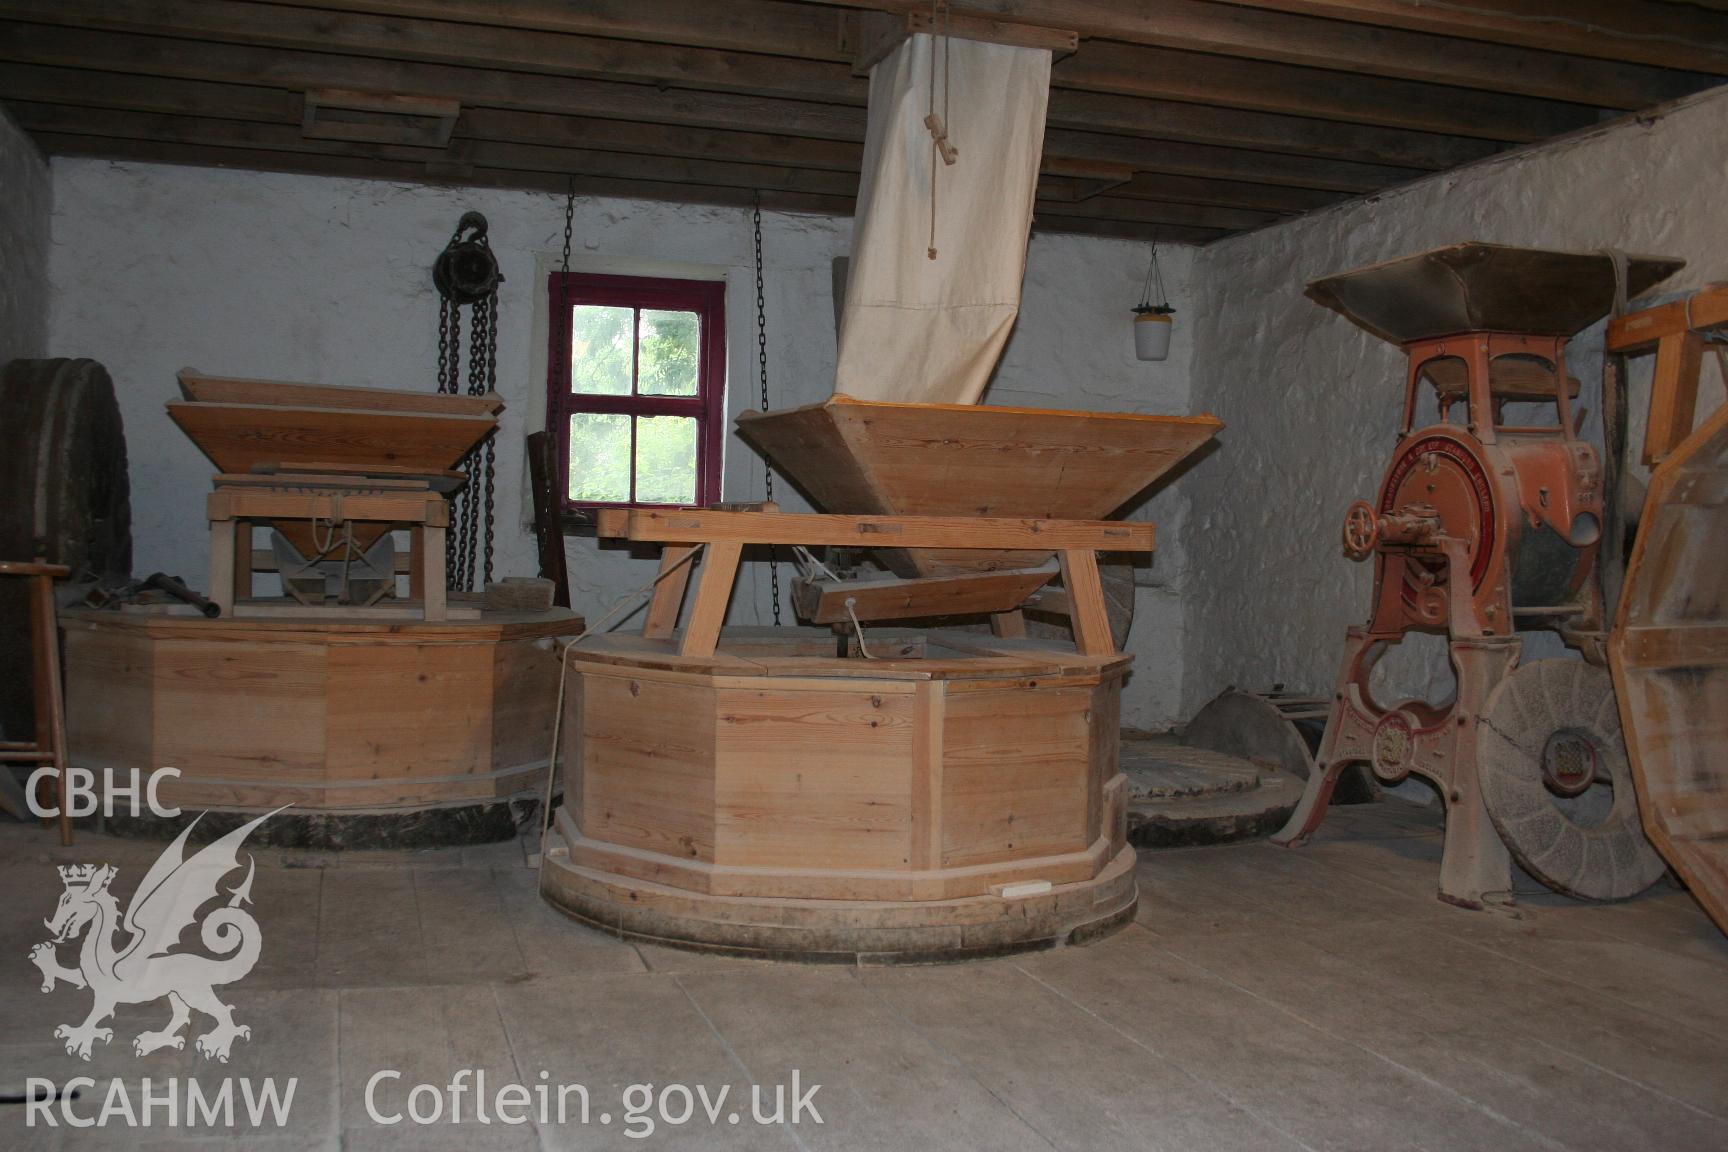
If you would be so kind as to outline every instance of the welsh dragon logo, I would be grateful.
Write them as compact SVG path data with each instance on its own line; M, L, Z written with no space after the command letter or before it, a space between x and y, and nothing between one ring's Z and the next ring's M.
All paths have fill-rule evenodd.
M101 1026L118 1005L147 1003L166 996L173 1014L164 1029L140 1033L132 1042L135 1056L166 1048L182 1049L192 1009L215 1020L215 1027L197 1038L195 1048L202 1056L227 1062L233 1041L250 1037L250 1027L234 1023L232 1007L218 998L213 989L238 981L251 971L261 952L261 931L254 917L239 905L249 902L255 862L248 856L245 880L224 894L219 883L239 866L238 849L247 836L274 811L233 830L186 859L182 850L197 820L188 825L149 868L123 915L109 887L118 872L113 866L80 865L58 868L65 887L53 917L44 922L54 937L33 947L28 956L42 973L41 992L50 993L58 980L93 992L92 1009L82 1025L63 1024L54 1031L69 1053L88 1061L94 1041L110 1042L113 1030ZM76 969L65 968L58 961L57 946L83 936ZM207 955L177 950L182 934L195 924ZM226 894L227 902L198 918L200 908Z

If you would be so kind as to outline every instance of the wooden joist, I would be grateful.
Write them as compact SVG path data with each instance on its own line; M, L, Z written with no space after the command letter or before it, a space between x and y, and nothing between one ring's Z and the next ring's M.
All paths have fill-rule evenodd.
M1037 569L1004 571L971 575L910 578L891 577L863 580L800 580L794 584L794 600L799 618L813 624L845 623L854 615L861 621L915 619L953 615L974 615L1004 613L1017 609L1026 599L1056 575L1054 566Z
M0 94L49 152L461 184L560 190L571 173L589 193L722 204L762 202L789 211L851 213L865 130L866 80L855 74L862 22L893 28L892 39L930 26L927 0L644 0L580 5L558 0L108 0L101 4L8 0L0 8ZM1047 47L1055 54L1038 219L1043 229L1200 243L1350 195L1365 194L1598 122L1605 110L1639 110L1711 86L1728 67L1722 16L1646 1L1585 0L1589 19L1554 21L1537 0L1484 14L1390 0L953 0L953 34ZM319 115L331 92L360 93L382 110Z
M1140 0L1134 3L1114 3L1109 0L957 0L951 7L956 14L987 13L1003 20L1074 30L1086 36L1222 56L1237 57L1589 104L1636 107L1681 95L1675 88L1690 82L1692 91L1709 84L1706 78L1678 76L1667 68L1573 59L1497 44L1264 10L1203 0ZM927 9L926 0L809 0L829 7L862 7L899 12Z
M658 543L734 542L782 545L960 549L1086 549L1150 553L1154 548L1154 525L1145 522L1029 519L953 516L867 516L640 508L636 509L602 509L596 513L596 533L602 538Z
M1718 73L1728 72L1728 10L1708 11L1698 6L1649 0L1566 0L1564 18L1556 17L1553 4L1534 0L1468 5L1422 3L1417 0L1233 0L1244 6L1346 20L1364 24L1496 42L1561 53Z

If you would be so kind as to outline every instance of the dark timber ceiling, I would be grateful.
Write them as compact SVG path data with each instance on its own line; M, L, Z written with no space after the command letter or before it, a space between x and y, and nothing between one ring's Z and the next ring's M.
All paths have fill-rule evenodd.
M546 189L703 203L746 204L759 192L766 207L848 215L859 172L867 84L851 63L884 17L861 10L925 16L929 0L372 0L0 0L0 99L46 152L470 185ZM1078 48L1055 63L1037 215L1039 229L1202 242L1681 97L1728 78L1728 13L1720 0L952 0L952 13L1078 33ZM307 129L307 94L339 106ZM437 144L438 110L461 109L447 143ZM395 109L370 106L376 97L414 97Z

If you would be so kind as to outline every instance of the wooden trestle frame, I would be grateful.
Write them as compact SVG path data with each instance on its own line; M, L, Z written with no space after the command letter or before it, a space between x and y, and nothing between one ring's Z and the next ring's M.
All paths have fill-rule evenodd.
M1154 548L1154 525L1142 522L905 515L782 514L776 511L612 509L597 514L598 537L662 544L661 571L643 628L645 638L670 639L676 629L688 586L692 551L703 545L702 572L677 650L680 656L709 657L715 653L743 548L747 545L884 547L978 550L1054 550L1070 602L1076 647L1083 656L1107 657L1115 654L1097 563L1096 552L1151 552ZM927 590L933 603L930 616L943 612L940 601L957 577L900 580L909 597Z

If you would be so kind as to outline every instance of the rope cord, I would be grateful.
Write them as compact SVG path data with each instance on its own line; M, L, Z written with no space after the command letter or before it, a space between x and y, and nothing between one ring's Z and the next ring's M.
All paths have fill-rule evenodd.
M950 60L949 53L951 21L947 0L932 0L931 32L932 38L929 67L929 87L926 126L931 134L930 169L930 204L927 260L937 259L938 160L945 164L953 164L954 150L946 146L950 109L949 81L950 77ZM939 33L942 41L942 109L939 117L936 110L936 55L934 39Z
M543 871L545 838L551 824L551 803L557 772L560 734L567 684L569 654L583 640L594 634L645 592L651 592L666 577L692 563L706 548L706 543L698 543L684 556L657 574L654 579L619 598L598 620L585 626L578 634L565 643L560 659L560 670L551 743L548 759L547 782L543 805L539 851Z
M866 644L864 629L855 611L856 599L852 597L848 597L845 602L845 608L854 628L859 645L860 655L866 660L874 660L878 658L870 653Z

